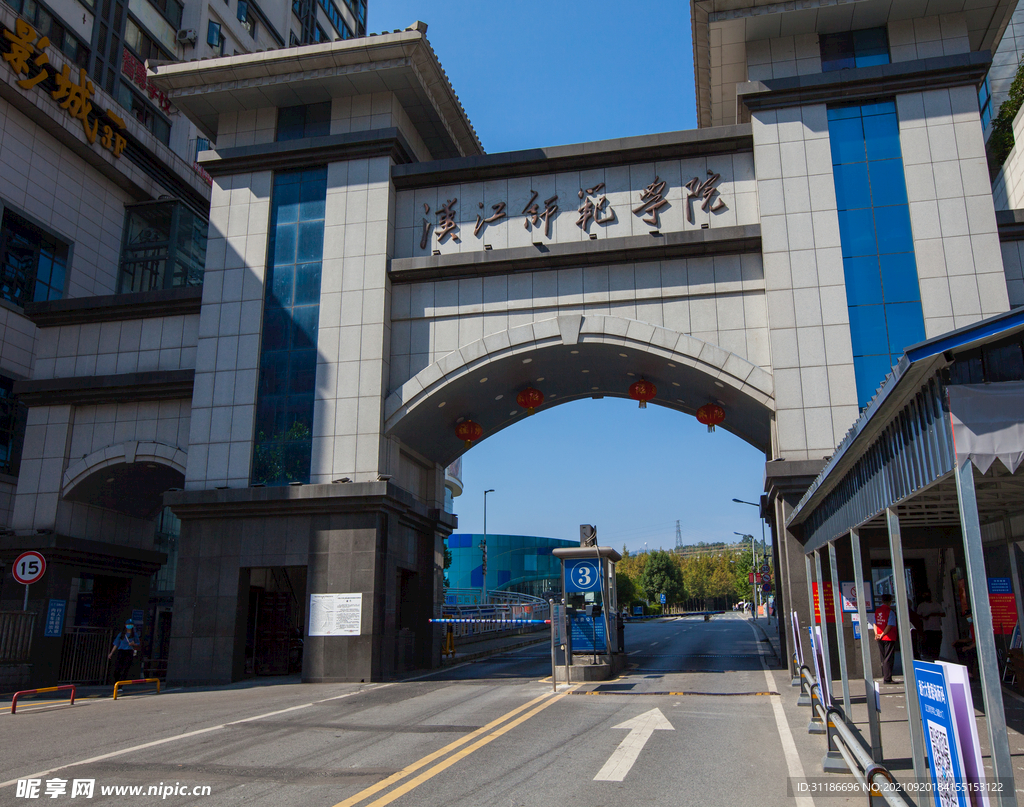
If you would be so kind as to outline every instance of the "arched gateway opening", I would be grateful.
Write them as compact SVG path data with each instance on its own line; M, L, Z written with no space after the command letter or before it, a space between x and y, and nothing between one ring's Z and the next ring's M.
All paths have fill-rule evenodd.
M742 358L713 344L648 323L611 316L587 316L577 314L554 317L491 335L455 351L419 372L385 400L385 430L424 457L446 466L466 449L455 433L461 420L472 419L483 427L482 440L521 419L527 412L515 402L518 392L530 386L543 392L545 407L586 398L628 397L631 384L643 378L657 387L653 403L693 415L699 407L710 402L719 404L727 413L721 427L769 454L774 400L771 374Z

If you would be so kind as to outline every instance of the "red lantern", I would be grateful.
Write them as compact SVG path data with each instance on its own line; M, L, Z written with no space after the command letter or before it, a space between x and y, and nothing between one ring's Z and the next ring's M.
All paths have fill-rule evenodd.
M456 426L456 435L458 439L463 440L466 448L470 448L473 442L478 440L482 437L483 430L481 425L467 419Z
M724 409L716 403L708 403L699 408L696 413L697 420L701 423L707 425L709 432L713 432L716 426L724 421L725 415Z
M544 396L542 392L532 387L528 387L519 393L516 400L519 405L527 410L527 415L532 415L535 409L543 404Z
M634 383L629 387L629 394L632 399L639 401L639 408L646 408L648 401L653 399L657 393L657 389L654 384L641 378L641 380Z

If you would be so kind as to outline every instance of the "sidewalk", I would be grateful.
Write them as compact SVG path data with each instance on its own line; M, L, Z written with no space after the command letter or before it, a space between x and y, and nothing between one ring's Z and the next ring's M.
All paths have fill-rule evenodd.
M908 782L914 777L905 695L901 676L896 676L894 685L881 684L881 703L880 726L883 765L890 771L897 782ZM785 714L792 729L807 778L835 777L852 780L849 775L823 773L821 761L828 748L825 735L810 735L806 730L812 714L810 708L796 705L801 690L797 687L786 686L780 676L788 677L788 671L775 671ZM1024 790L1024 698L1004 687L1003 692L1007 726L1018 802ZM870 749L870 734L863 678L850 681L852 729L861 739L865 749ZM972 693L979 737L988 777L993 775L985 714L978 708L982 702L980 690L973 688ZM842 683L839 679L832 682L832 697L841 707L843 698ZM907 797L907 803L921 807L933 804L930 797L916 800Z

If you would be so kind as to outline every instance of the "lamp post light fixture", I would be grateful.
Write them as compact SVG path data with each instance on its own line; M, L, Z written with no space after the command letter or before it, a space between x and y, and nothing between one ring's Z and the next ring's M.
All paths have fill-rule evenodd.
M493 489L484 490L483 497L483 537L479 545L482 552L482 576L481 599L481 604L485 604L487 591L486 579L487 563L487 494L496 491Z

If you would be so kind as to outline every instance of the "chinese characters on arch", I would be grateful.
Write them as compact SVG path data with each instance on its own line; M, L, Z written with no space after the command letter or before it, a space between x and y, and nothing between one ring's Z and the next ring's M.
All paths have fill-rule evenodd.
M422 203L419 246L421 250L434 249L447 242L462 243L457 197L451 197L432 210L430 204ZM593 230L616 222L618 214L607 194L603 182L588 188L580 188L577 197L575 225L594 238ZM691 224L695 223L694 205L699 205L701 211L712 215L729 209L718 188L721 175L708 169L706 178L694 177L683 185L686 220ZM671 205L667 197L669 190L667 181L656 175L653 181L643 189L631 192L635 197L635 206L630 206L630 212L655 230L661 229L661 213ZM560 211L560 200L557 193L541 200L539 191L531 189L529 199L518 215L525 229L541 232L547 238L552 238L552 225ZM509 217L508 202L502 201L491 205L488 212L483 202L478 202L471 237L483 238L487 227Z
M84 68L79 68L77 77L72 74L70 66L65 64L60 71L50 62L46 50L51 43L48 37L42 36L24 20L18 18L13 32L4 27L0 54L13 72L22 77L15 82L24 90L38 89L49 92L51 96L72 119L80 122L89 143L94 144L99 140L101 146L111 152L114 157L120 157L127 143L124 133L124 120L112 112L96 107L92 101L95 91L93 83L88 79Z

